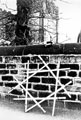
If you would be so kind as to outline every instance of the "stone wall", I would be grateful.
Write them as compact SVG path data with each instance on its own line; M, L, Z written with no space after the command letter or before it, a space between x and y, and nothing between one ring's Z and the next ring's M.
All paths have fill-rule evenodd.
M24 55L22 56L0 56L0 93L4 93L7 95L9 91L11 91L13 87L14 87L18 84L16 80L16 79L20 82L27 78L27 74L28 66L29 66L29 71L31 71L29 74L29 76L34 73L30 73L32 72L36 72L29 80L28 83L29 92L35 97L45 97L49 95L51 93L55 91L55 82L56 82L55 78L51 75L49 71L43 72L43 71L38 72L35 71L39 71L39 69L43 67L44 64L43 63L39 58L37 55ZM80 102L81 100L81 55L76 55L72 54L70 55L60 54L58 55L40 55L41 57L49 67L51 70L55 70L57 68L57 64L59 60L60 61L59 80L64 86L67 82L71 81L71 84L66 87L66 88L71 95L71 98L70 98L65 94L64 90L58 91L60 92L56 95L59 97L66 97L66 100L76 101ZM19 87L13 90L13 91L9 93L9 95L18 96L24 96L25 94L24 89L23 91L22 87ZM58 74L57 73L57 71L54 71L54 75ZM26 87L26 83L23 83L23 86ZM47 70L46 66L45 68L44 66L43 70ZM69 68L69 70L64 70L64 68ZM58 89L60 86L61 85L58 85ZM29 64L28 63L29 60Z

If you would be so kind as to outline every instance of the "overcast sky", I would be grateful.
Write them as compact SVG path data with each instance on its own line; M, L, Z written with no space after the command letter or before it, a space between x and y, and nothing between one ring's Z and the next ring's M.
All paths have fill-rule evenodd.
M70 3L58 2L58 3L60 14L60 18L64 18L62 19L60 19L59 24L59 30L60 36L58 37L60 37L59 41L73 42L77 42L77 38L79 31L80 33L81 27L81 0L66 0ZM70 39L67 41L65 40Z
M57 0L57 3L56 3L59 7L60 18L61 18L59 21L59 42L64 42L62 41L71 42L77 42L77 38L78 34L81 29L81 0L62 0L64 1L68 1L69 3L58 1L60 0ZM4 4L6 1L8 8L10 8L16 10L16 0L0 0L1 4L0 5L1 8L9 10L11 9L7 9L5 6ZM11 12L15 14L16 12L17 11L13 11Z
M16 0L0 0L0 7L4 10L10 11L14 14L16 14L17 13L16 8L17 10ZM5 6L5 2L6 4L8 6Z

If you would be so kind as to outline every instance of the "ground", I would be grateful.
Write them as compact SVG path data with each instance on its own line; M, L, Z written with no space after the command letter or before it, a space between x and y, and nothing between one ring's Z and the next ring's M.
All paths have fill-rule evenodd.
M51 107L45 107L45 108L47 112L45 115L37 106L36 108L32 110L27 113L24 112L24 102L17 101L13 101L9 99L0 98L0 120L39 120L37 119L42 120L81 120L81 110L79 109L73 109L75 110L71 109L66 109L60 108L55 110L55 116L52 117L51 114Z

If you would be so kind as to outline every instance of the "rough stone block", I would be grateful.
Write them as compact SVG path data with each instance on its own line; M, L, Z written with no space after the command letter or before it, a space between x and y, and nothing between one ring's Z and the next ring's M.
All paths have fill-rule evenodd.
M71 95L71 99L68 95L62 93L58 93L57 96L58 97L65 97L67 101L68 100L76 100L76 95Z
M24 56L21 58L22 63L28 63L26 62L30 61L30 57L26 56L28 57Z
M31 83L28 83L28 88L30 89L32 87ZM21 84L26 88L26 83Z
M42 79L42 83L51 84L55 84L56 82L55 78L48 78L50 77L47 78L43 77Z
M76 60L76 56L69 56L70 60L68 63L76 63L77 61Z
M0 62L3 62L3 57L0 57Z
M57 71L55 71L53 72L55 76L57 75ZM51 76L51 73L50 74Z
M60 68L69 68L73 70L79 70L79 64L60 64Z
M14 87L18 85L17 83L13 83L9 82L11 83L5 83L5 86L8 87Z
M33 85L33 89L38 90L42 90L40 91L45 90L43 91L49 90L49 86L40 84L36 84L38 85Z
M9 74L9 70L0 70L0 75L7 74Z
M3 82L0 82L0 86L3 86Z
M42 58L45 62L49 62L49 56L41 56Z
M81 71L79 71L79 77L81 77Z
M29 89L29 93L34 97L38 97L37 91L30 91Z
M36 77L33 77L29 79L29 82L39 83L40 82L40 78Z
M25 70L21 70L17 72L19 72L19 75L27 75L27 70L23 69Z
M15 57L12 57L12 61L15 63L20 63L21 61L21 57L17 56L13 56Z
M72 85L73 84L73 80L69 78L60 78L61 83L65 85L66 84L71 81L72 82L68 85Z
M62 93L57 93L57 98L60 98L65 97L65 99L67 95Z
M16 68L16 64L7 64L7 69L15 69Z
M6 68L6 64L0 64L0 69L2 69Z
M77 85L81 86L81 78L79 77L74 79L74 84L79 84Z
M76 58L76 62L79 63L81 63L81 56L77 56Z
M18 74L18 70L10 70L10 73L13 74Z
M78 95L78 100L81 101L81 95Z
M59 77L66 76L66 71L64 71L60 70L59 73Z
M80 92L81 92L81 85L77 84L72 84L74 85L70 85L66 87L67 91L73 92L77 92L75 93Z
M62 89L58 92L61 93L65 92L64 91L64 89ZM57 89L61 88L60 84L57 88Z
M11 94L18 95L22 95L22 91L20 90L14 89L11 93Z
M41 61L38 56L32 56L31 59L31 63L37 63L41 62Z
M5 59L5 63L17 63L21 62L21 57L15 56L7 56L3 59Z
M17 68L20 69L21 69L25 68L25 64L23 63L21 64L17 64Z
M51 94L48 92L39 92L39 97L46 97Z
M29 69L37 69L38 67L38 65L36 64L29 64Z
M48 64L49 68L52 69L56 69L57 65L55 64Z
M51 64L56 63L58 62L58 57L56 56L50 55L49 63L53 63Z
M4 58L4 62L7 63L12 63L12 57L7 57L9 56L5 57Z
M5 81L13 81L13 76L2 76L2 80Z
M65 64L70 62L70 57L68 56L59 56L58 59L59 61L60 59L61 63L65 63Z
M66 96L66 100L76 100L76 95L71 95L71 99L69 96Z
M41 73L38 73L34 76L48 76L48 72L39 72Z
M39 64L39 69L43 67L45 65L43 64ZM43 69L47 69L45 66Z
M73 77L77 77L77 71L69 71L68 74L68 76Z
M53 93L55 90L55 85L50 85L50 89Z

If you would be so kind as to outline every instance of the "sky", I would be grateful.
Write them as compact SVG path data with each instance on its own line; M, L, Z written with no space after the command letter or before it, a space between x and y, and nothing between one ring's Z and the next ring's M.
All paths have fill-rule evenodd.
M77 41L77 37L81 29L81 0L65 0L59 1L61 0L56 0L55 4L56 2L56 4L59 8L59 19L60 17L59 22L59 28L58 26L59 30L58 28L59 34L59 41L60 43L71 42L69 43L73 42L76 43ZM0 0L0 6L3 10L6 9L8 11L10 11L14 14L16 14L16 11L15 11L17 7L16 4L16 0ZM5 7L4 3L6 2L7 3L7 7ZM68 1L66 2L61 2L63 1Z
M58 1L60 2L58 2L59 10L60 19L59 22L59 42L64 42L62 43L67 42L77 42L77 37L81 29L81 0L66 0L69 2L67 3Z
M0 0L0 8L2 8L4 10L10 11L14 14L18 13L17 12L16 9L17 11L17 7L16 0ZM6 4L8 6L5 6L5 2Z

